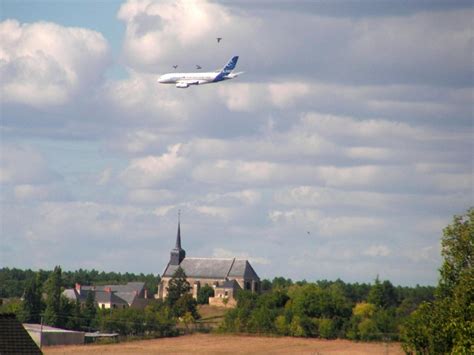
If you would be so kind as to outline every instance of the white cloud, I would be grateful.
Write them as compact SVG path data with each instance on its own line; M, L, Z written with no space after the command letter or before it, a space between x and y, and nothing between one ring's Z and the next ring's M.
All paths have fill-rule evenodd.
M367 250L363 251L363 254L366 255L374 257L380 257L380 256L384 257L390 255L391 253L390 249L387 246L383 245L370 245Z
M227 220L229 219L232 213L232 209L229 208L212 206L200 205L202 206L196 206L195 208L199 213L212 217L216 217L221 218Z
M230 25L235 25L231 20L231 16L225 7L211 2L195 0L161 2L145 0L131 0L121 6L117 17L126 23L126 30L124 48L124 54L129 64L135 67L148 68L156 67L159 61L168 61L174 57L177 49L185 49L189 52L198 53L196 49L202 47L206 40L211 40L214 45L216 36L225 36L229 30ZM193 57L199 58L199 54Z
M365 233L371 233L384 225L384 220L379 218L360 216L345 216L340 214L336 216L327 216L319 210L309 209L289 209L287 210L270 210L267 215L271 222L280 228L289 228L289 230L296 227L300 233L302 229L308 232L312 235L316 236L333 237L342 237L346 238L358 236Z
M216 258L231 258L246 259L250 261L250 263L260 265L267 265L272 264L270 260L266 258L258 256L257 257L253 256L251 256L246 252L238 252L222 248L215 248L214 247L212 256Z
M70 100L77 91L98 83L110 60L108 44L100 33L90 30L81 28L65 27L49 22L40 22L29 24L21 24L15 20L6 20L0 23L0 35L2 39L0 46L0 71L2 78L2 100L6 102L14 102L36 106L63 104Z
M305 83L277 83L268 85L269 94L272 102L276 107L283 108L292 105L300 99L310 93L311 86Z
M50 169L47 162L44 157L31 146L21 145L14 145L2 144L0 158L0 183L7 184L23 184L27 185L39 183L46 183L51 182L57 179L58 175Z
M128 167L121 173L121 179L130 186L135 187L148 187L158 185L175 177L178 173L183 171L187 165L187 160L180 155L180 143L172 146L168 147L168 152L160 156L149 156L132 160Z

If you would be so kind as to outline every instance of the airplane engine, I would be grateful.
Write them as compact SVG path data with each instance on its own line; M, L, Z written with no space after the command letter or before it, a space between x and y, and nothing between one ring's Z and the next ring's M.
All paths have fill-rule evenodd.
M185 83L176 83L176 87L179 88L188 88L189 86L189 84Z

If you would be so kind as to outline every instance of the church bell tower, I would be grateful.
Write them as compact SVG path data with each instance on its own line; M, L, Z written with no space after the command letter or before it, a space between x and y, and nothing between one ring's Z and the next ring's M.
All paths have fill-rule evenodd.
M171 250L170 257L170 265L179 265L183 259L184 259L186 254L184 249L181 248L181 244L180 225L180 210L178 213L178 228L176 242L175 248Z

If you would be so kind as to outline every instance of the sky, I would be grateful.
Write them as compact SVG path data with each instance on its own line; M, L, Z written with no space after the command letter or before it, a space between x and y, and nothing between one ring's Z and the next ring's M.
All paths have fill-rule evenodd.
M196 1L192 0L22 1L2 0L0 30L1 121L0 132L0 267L84 269L162 274L175 242L179 209L181 213L182 245L189 257L247 258L261 278L283 277L310 281L339 278L347 282L373 282L376 277L400 285L436 285L441 262L440 241L444 227L474 204L473 173L473 7L471 1ZM234 80L185 89L156 83L159 75L175 70L193 71L198 63L206 71L222 68L233 55L240 55L236 70L246 72Z

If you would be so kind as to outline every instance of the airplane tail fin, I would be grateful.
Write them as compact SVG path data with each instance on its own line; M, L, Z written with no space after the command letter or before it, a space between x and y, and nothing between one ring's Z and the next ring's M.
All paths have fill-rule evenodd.
M239 58L239 56L233 56L226 65L221 71L221 73L225 74L229 74L235 67Z

